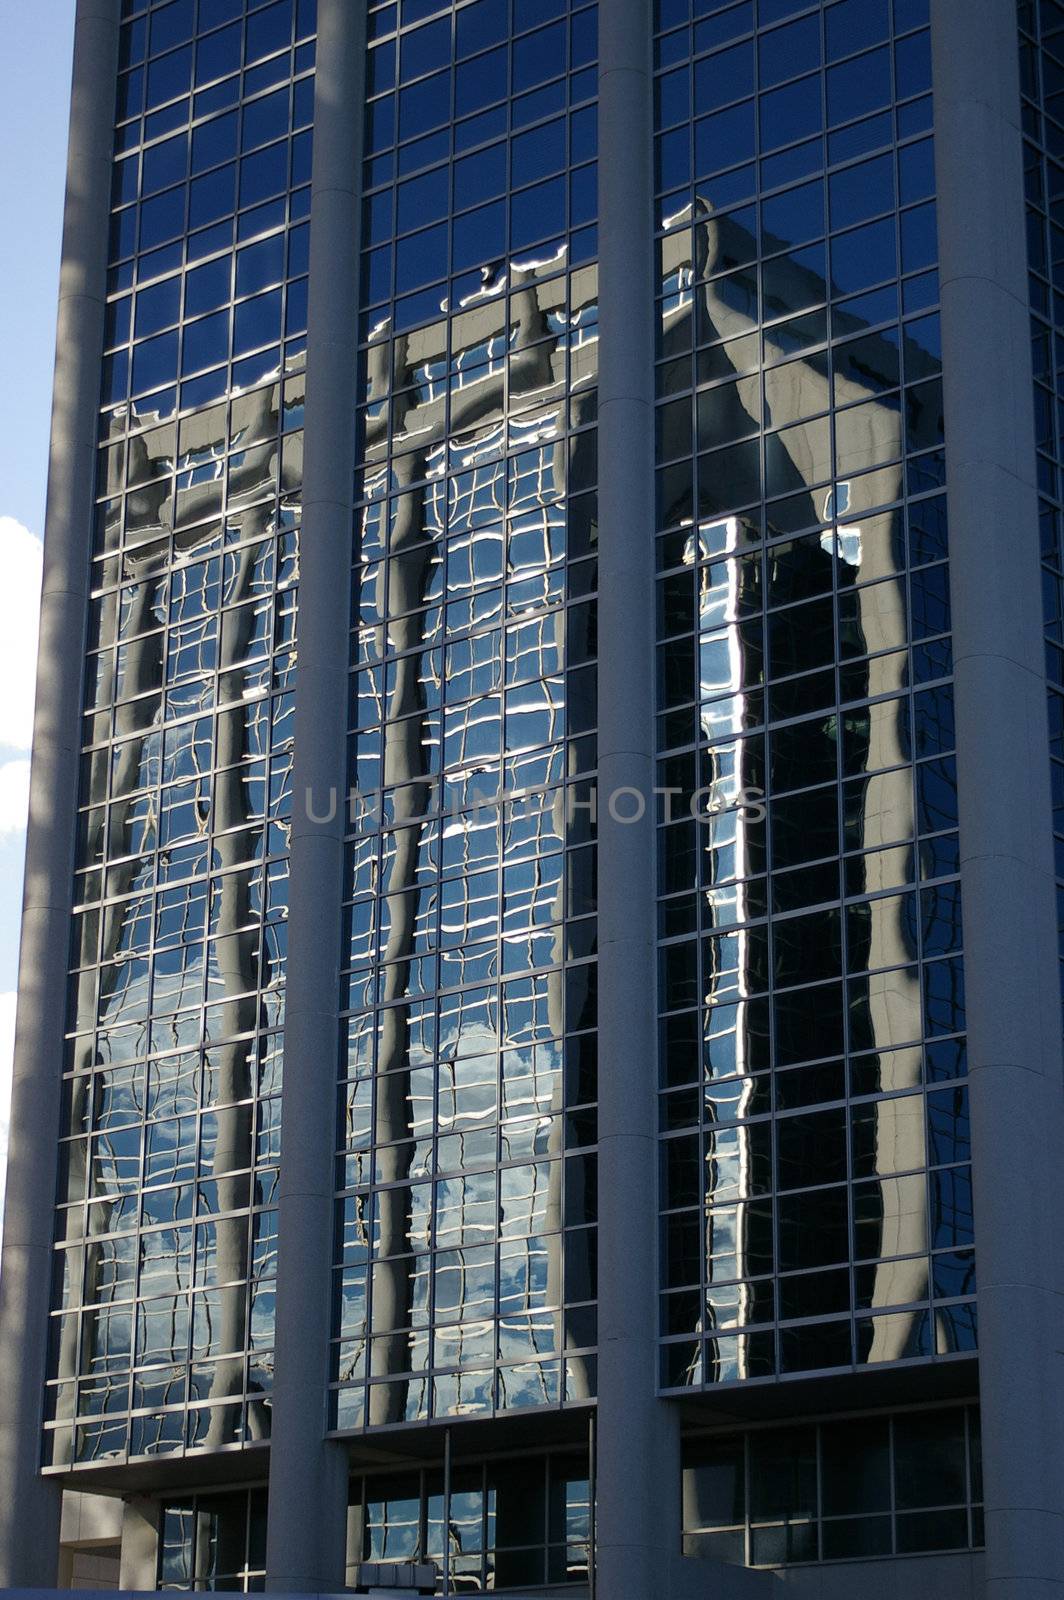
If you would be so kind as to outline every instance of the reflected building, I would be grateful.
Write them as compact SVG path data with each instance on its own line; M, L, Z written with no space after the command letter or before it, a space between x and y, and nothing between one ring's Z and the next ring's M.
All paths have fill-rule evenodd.
M1058 7L940 0L79 0L1 1328L18 1362L0 1367L0 1582L48 1588L81 1548L114 1550L123 1589L562 1594L630 1600L760 1591L771 1575L839 1600L866 1584L1019 1600L1064 1577L1064 1553L1028 1531L1063 1495L1054 1152L1064 1131L1054 840L1062 629L1057 382ZM1025 140L1029 273L968 213L977 172L1009 238L1020 213Z
M56 1465L233 1443L269 1433L271 1237L283 998L287 821L291 803L291 693L301 461L302 353L289 357L290 377L268 371L263 385L176 423L127 403L106 414L107 497L101 506L101 593L93 599L85 732L101 742L85 751L77 883L88 903L75 914L68 1129L60 1216L62 1299L56 1310L52 1450ZM128 1393L129 1364L147 1367Z
M368 1427L588 1398L593 1391L593 1206L587 1203L589 1158L572 1153L592 1132L593 1030L593 851L588 822L573 802L594 774L595 320L595 266L568 271L567 248L551 242L461 301L457 315L398 337L382 316L365 351L364 468L359 525L351 745L355 832L348 848L349 945L341 999L347 1018L344 1232L338 1243L342 1312L337 1423ZM565 1087L566 1054L577 1078Z
M949 958L949 967L925 967L923 982L952 993L959 924L956 839L938 836L948 819L920 813L919 786L938 777L918 760L950 751L949 615L936 614L930 646L923 616L911 627L904 467L906 450L941 440L937 315L875 329L878 312L891 310L889 288L871 308L831 307L832 345L827 312L836 287L818 272L824 246L801 252L767 229L773 203L763 200L760 250L755 207L717 217L703 197L669 218L662 242L661 369L668 392L693 376L697 391L659 406L663 541L662 620L661 783L705 815L663 825L663 1045L669 1090L702 1080L702 1134L673 1132L698 1106L684 1093L665 1145L668 1289L698 1281L690 1194L705 1208L704 1298L699 1311L689 1290L664 1300L669 1331L710 1335L695 1352L688 1337L664 1345L663 1382L685 1386L889 1360L971 1347L972 1302L930 1307L934 1266L949 1297L971 1290L973 1262L939 1212L968 1181L964 1166L928 1178L925 1121L941 1100L924 1101L923 1043L941 1053L924 1023L920 956ZM913 499L913 515L941 536L929 559L945 556L943 495ZM963 1038L956 1039L940 1078L963 1070ZM922 567L918 582L945 583L942 566ZM693 846L703 892L691 894ZM791 227L799 239L816 227L812 219ZM924 433L906 436L906 410ZM955 1113L964 1093L942 1092ZM928 1252L949 1241L941 1266Z

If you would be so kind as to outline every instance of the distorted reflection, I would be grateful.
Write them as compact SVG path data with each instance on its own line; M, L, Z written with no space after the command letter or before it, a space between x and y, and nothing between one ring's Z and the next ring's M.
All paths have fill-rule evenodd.
M443 1473L433 1470L353 1479L348 1523L363 1560L371 1562L434 1561L440 1571L446 1554L449 1583L454 1593L481 1593L494 1589L586 1581L590 1530L588 1462L586 1453L496 1459L485 1465L463 1466L452 1472L449 1488L449 1516L445 1533Z
M938 373L936 318L890 324L890 298L830 310L837 287L825 276L823 248L769 256L781 243L758 233L754 207L719 215L703 200L669 218L661 247L660 384L666 397L693 381L697 392L659 405L657 444L663 577L659 589L661 781L674 798L662 831L662 1048L665 1085L702 1079L701 1096L668 1095L665 1127L702 1126L666 1144L663 1333L688 1336L663 1348L663 1380L670 1388L946 1352L970 1345L970 1305L928 1310L929 1298L971 1291L955 1277L932 1282L933 1250L961 1220L957 1242L971 1243L964 1168L928 1172L923 1039L963 1027L956 959L959 899L956 884L918 885L956 870L947 757L953 740L949 686L921 688L949 672L944 573L944 523L941 496L906 505L906 453L941 445L928 384ZM845 1055L852 1055L850 1093L874 1097L853 1106L793 1113L846 1096ZM772 1323L799 1324L776 1337Z
M110 470L100 532L102 585L93 602L79 868L69 1118L63 1217L64 1309L57 1328L54 1462L208 1448L269 1434L275 1222L272 1207L279 1147L280 1029L283 1019L297 527L303 435L285 426L302 408L302 359L262 387L177 421L155 426L132 408L113 414Z
M569 811L575 780L593 768L594 693L592 624L582 596L594 588L596 269L565 271L565 255L496 276L449 318L394 338L384 323L369 346L362 426L365 501L359 537L360 600L352 768L363 802L350 861L350 1005L379 1008L348 1023L347 1201L339 1295L338 1425L351 1427L581 1399L593 1392L592 1160L570 1152L589 1136L566 1109L592 1097L564 1062L590 1056L592 1022L594 935L589 894L587 816Z

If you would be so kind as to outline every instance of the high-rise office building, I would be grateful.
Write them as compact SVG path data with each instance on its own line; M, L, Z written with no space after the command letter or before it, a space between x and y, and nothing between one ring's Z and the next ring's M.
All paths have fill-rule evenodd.
M79 0L0 1322L0 1583L36 1587L110 1578L126 1589L410 1590L643 1600L768 1594L1037 1598L1064 1589L1064 1062L1057 899L1064 858L1064 4L1040 0Z

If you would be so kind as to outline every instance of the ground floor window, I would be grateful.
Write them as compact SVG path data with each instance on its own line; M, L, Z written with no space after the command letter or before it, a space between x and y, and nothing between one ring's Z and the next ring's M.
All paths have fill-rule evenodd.
M434 1562L442 1582L445 1558L451 1593L587 1583L591 1520L587 1452L503 1458L473 1465L456 1464L451 1475L449 1506L446 1502L443 1472L439 1468L396 1475L377 1475L353 1480L353 1509L361 1527L361 1559L370 1562Z
M953 1406L687 1438L683 1451L683 1536L685 1553L746 1566L768 1566L977 1548L983 1545L982 1494L977 1407Z
M161 1511L159 1545L159 1588L165 1590L196 1590L261 1591L265 1585L267 1491L264 1487L186 1496L166 1500Z
M454 1465L447 1494L442 1467L353 1477L351 1483L348 1559L354 1563L434 1563L442 1590L445 1568L451 1594L573 1584L586 1586L592 1530L587 1451L532 1454ZM263 1590L265 1569L267 1490L263 1488L175 1497L164 1502L160 1519L159 1588L171 1590Z

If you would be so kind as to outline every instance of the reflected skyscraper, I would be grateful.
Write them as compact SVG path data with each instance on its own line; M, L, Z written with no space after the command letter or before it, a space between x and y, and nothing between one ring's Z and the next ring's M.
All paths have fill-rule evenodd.
M566 1593L617 1600L758 1593L777 1581L841 1600L862 1589L1022 1600L1064 1583L1064 1447L1057 1211L1064 1100L1055 853L1061 665L1057 196L1064 10L1050 0L633 0L79 0L0 1330L0 1582L37 1588L107 1576L123 1589Z

